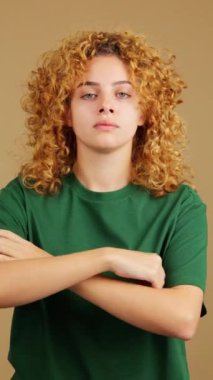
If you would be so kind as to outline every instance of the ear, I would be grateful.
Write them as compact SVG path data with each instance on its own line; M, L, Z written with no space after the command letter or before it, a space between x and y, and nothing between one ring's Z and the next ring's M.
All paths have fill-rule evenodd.
M138 127L143 127L143 126L145 122L145 115L140 115L138 123Z
M66 112L64 117L64 121L65 125L70 126L68 127L72 127L72 117L70 107Z

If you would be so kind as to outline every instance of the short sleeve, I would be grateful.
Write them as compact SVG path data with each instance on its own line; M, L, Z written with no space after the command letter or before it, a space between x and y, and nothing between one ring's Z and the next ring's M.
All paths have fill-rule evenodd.
M200 287L204 292L206 287L206 274L207 252L207 228L206 207L196 192L189 187L185 185L184 194L178 207L176 216L175 227L163 259L164 268L166 273L166 286L171 287L179 285L194 285Z
M206 207L196 192L189 187L185 185L184 194L177 210L175 225L175 227L163 259L163 263L166 274L166 287L172 287L180 285L193 285L199 287L205 292L206 286L207 262L207 226ZM201 314L201 316L206 315L206 309L203 303Z
M9 230L13 232L26 239L28 235L27 230L27 221L25 203L24 194L22 186L18 177L10 182L7 186L0 190L0 229L4 229Z

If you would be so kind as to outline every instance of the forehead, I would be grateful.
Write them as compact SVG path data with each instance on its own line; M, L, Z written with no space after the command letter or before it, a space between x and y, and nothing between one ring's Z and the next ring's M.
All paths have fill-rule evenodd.
M97 82L102 82L109 81L113 82L120 81L129 81L129 72L128 67L122 60L117 57L112 55L102 56L98 56L93 58L87 62L86 68L84 73L78 81L78 86L82 82L86 81Z

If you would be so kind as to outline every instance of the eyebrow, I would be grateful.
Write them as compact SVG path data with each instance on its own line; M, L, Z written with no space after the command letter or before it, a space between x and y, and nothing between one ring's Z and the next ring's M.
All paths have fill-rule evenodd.
M88 81L80 83L77 87L78 88L82 86L100 86L100 83L91 81ZM112 83L113 86L120 84L128 84L132 86L132 83L129 81L123 80L121 81L117 81Z

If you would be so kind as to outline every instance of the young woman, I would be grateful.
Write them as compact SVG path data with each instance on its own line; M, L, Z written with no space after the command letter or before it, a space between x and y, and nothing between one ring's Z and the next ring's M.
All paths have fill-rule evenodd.
M82 32L63 40L58 49L45 53L36 71L32 72L23 106L28 115L29 143L33 149L32 160L23 165L18 177L13 180L1 191L0 200L0 307L15 307L12 326L9 359L15 370L13 379L20 380L85 380L163 380L189 380L185 349L185 340L192 339L200 317L206 278L206 225L205 206L189 181L189 172L182 157L186 131L174 108L181 101L180 94L185 85L173 68L173 59L163 60L155 49L148 45L143 36L127 32Z

